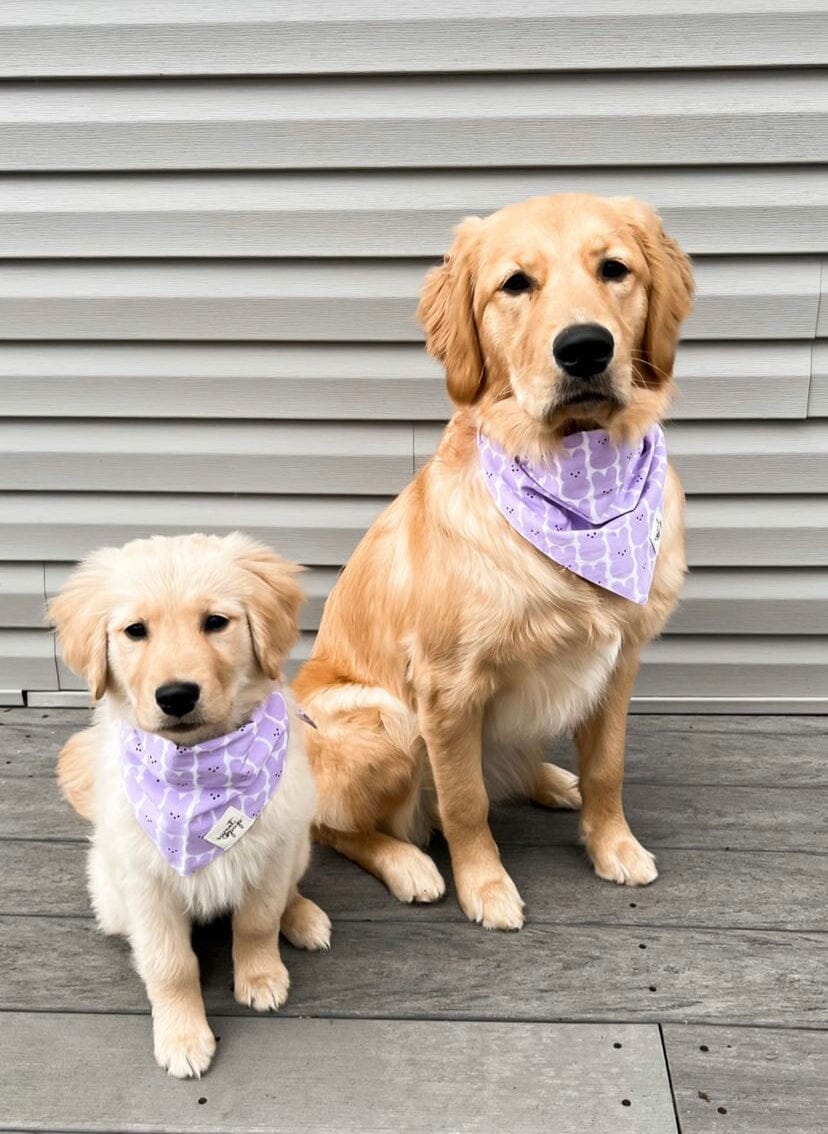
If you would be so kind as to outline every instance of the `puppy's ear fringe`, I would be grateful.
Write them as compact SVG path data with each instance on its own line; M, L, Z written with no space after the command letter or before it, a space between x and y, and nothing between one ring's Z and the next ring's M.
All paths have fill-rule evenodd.
M226 538L228 548L238 564L249 576L249 587L245 596L248 620L255 654L262 673L274 680L281 679L284 659L298 638L298 611L306 598L295 577L305 569L284 559L267 547L240 533L234 533Z
M47 606L47 620L56 629L58 642L64 662L74 672L86 680L93 701L101 700L106 690L108 678L107 652L108 580L112 556L117 552L111 548L103 548L93 554L76 568L58 594Z
M681 325L692 310L695 288L691 261L675 240L666 234L660 217L651 206L633 199L619 199L618 203L626 208L647 261L650 274L647 316L641 344L643 359L638 368L641 381L645 387L655 390L671 385L676 351Z
M427 351L445 366L448 394L458 406L471 405L481 393L484 376L484 362L476 328L473 306L474 281L477 241L482 220L477 217L467 217L458 228L456 237L442 264L426 273L417 315L425 332Z

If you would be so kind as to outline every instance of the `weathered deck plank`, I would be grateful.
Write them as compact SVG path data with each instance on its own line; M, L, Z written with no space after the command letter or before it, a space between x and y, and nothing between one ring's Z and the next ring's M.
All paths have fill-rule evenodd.
M663 1031L682 1134L720 1134L725 1130L740 1134L812 1134L828 1129L828 1033L813 1031L779 1031L771 1029L731 1028L667 1025Z
M828 864L825 795L828 722L824 718L632 717L625 802L633 828L658 855L661 878L653 887L628 891L595 879L577 842L577 816L518 805L494 809L493 826L505 862L527 901L528 925L518 935L487 934L464 921L452 896L433 907L401 907L373 878L319 847L304 887L334 920L334 949L323 957L283 948L292 979L291 999L279 1019L259 1020L232 1001L227 922L196 931L205 995L222 1041L216 1067L202 1084L169 1083L152 1062L146 999L125 944L98 935L90 915L83 868L88 826L72 814L52 782L56 752L65 738L89 718L83 710L0 710L0 1008L2 1015L0 1078L0 1129L362 1130L515 1129L675 1132L663 1058L650 1058L662 1023L682 1133L809 1134L828 1125L824 1076L826 1009L824 961ZM438 837L431 849L448 880L447 849ZM91 1058L105 1072L84 1092ZM557 744L554 759L571 763L571 745ZM604 1043L629 1028L620 1050ZM490 1026L504 1031L478 1042Z
M21 1128L105 1131L264 1131L291 1134L361 1134L374 1131L399 1132L518 1130L522 1133L673 1134L676 1126L658 1029L653 1026L452 1024L389 1021L254 1019L222 1020L216 1024L221 1040L214 1067L202 1083L167 1081L152 1062L149 1024L139 1017L8 1015L0 1032L0 1096L12 1101ZM74 1092L70 1085L89 1080L89 1050L95 1050L95 1090Z
M470 924L429 924L414 918L409 922L341 922L335 926L331 954L309 955L284 947L291 978L291 996L284 1014L306 1016L648 1022L677 1021L820 1027L828 1024L823 998L825 938L817 934L755 931L649 928L645 937L640 930L590 925L527 925L518 935L489 934ZM100 937L89 918L0 918L0 969L5 975L0 993L0 1010L139 1012L147 1009L144 993L123 943ZM206 1002L214 1014L244 1014L232 998L227 927L223 922L196 935ZM44 958L48 958L49 981L44 981Z
M661 850L657 859L663 877L647 889L630 891L596 879L580 847L524 847L501 839L502 858L514 877L527 904L527 917L532 924L603 924L610 926L681 926L810 931L828 931L828 912L824 901L828 864L824 856L795 853L783 854L713 850ZM8 841L2 845L3 868L0 872L0 914L92 917L84 879L85 843ZM406 924L465 923L454 896L446 849L439 841L432 851L450 886L446 900L429 907L409 907L396 902L379 882L326 848L317 848L302 889L322 905L335 921L398 921Z
M819 795L810 789L660 784L630 782L624 792L626 814L639 839L653 851L663 848L720 848L815 852L828 853L828 817ZM38 777L0 777L0 830L6 838L52 839L85 839L90 831L61 798L53 782ZM575 813L551 812L523 803L494 809L491 823L497 839L527 846L571 845L577 841L578 822Z
M656 716L638 715L630 717L626 781L693 784L770 785L782 783L790 787L825 786L825 757L828 750L828 717L733 716ZM89 712L76 709L26 709L0 710L0 769L6 775L53 775L57 751L70 734L89 723ZM572 745L565 741L555 744L555 760L570 765L573 760Z

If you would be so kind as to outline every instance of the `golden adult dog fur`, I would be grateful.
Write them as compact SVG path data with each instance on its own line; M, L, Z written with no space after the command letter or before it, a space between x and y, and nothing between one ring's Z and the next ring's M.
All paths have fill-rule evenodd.
M71 738L59 756L59 782L72 805L95 825L88 870L90 892L99 927L106 933L127 936L151 1002L156 1060L175 1077L201 1076L216 1049L202 1001L197 960L190 943L191 922L232 910L235 993L237 1001L263 1011L280 1007L288 993L288 975L277 948L280 929L293 944L310 949L328 948L330 923L321 909L298 894L297 883L307 867L316 794L301 735L308 730L289 705L291 737L279 786L240 842L196 872L181 877L167 864L139 826L122 786L119 730L122 722L187 746L239 729L280 680L283 659L297 637L296 616L302 595L295 578L297 568L238 532L226 537L195 535L132 541L123 548L101 548L75 571L49 607L67 665L85 677L97 706L95 725ZM190 682L187 704L170 702L162 691L186 688Z
M671 469L665 492L662 541L649 601L643 607L600 589L543 557L504 521L484 486L475 441L479 429L508 451L540 461L576 429L605 427L614 437L638 438L665 414L672 392L673 361L680 325L691 308L693 283L689 262L648 206L632 200L570 195L535 199L462 223L445 261L427 275L419 309L429 351L444 364L449 394L457 407L434 457L370 529L358 547L327 602L313 655L295 682L295 694L319 726L307 744L319 791L318 836L380 878L402 901L432 901L444 892L443 879L421 846L439 824L448 842L458 897L467 916L489 928L518 929L523 923L523 901L502 864L488 824L489 800L518 795L552 807L580 805L577 783L572 775L543 761L543 744L554 734L573 728L578 748L583 839L598 875L620 883L645 885L657 877L653 858L631 833L622 808L625 720L642 647L660 632L677 599L685 571L682 488ZM613 335L614 353L593 399L575 398L553 355L552 342L563 328L598 323Z

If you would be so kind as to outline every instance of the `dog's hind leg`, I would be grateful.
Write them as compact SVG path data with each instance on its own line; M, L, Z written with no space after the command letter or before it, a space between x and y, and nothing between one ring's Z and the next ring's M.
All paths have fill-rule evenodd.
M417 818L425 755L414 715L384 691L353 687L321 694L308 702L308 710L320 727L307 737L307 748L316 779L319 798L314 839L333 848L381 880L396 898L406 903L437 901L445 892L445 883L433 861L409 840L429 832ZM380 707L363 704L373 698Z
M379 832L363 833L347 833L319 827L316 833L317 839L324 844L331 846L341 854L355 862L383 882L394 896L404 903L438 901L445 893L445 883L432 859L412 844Z
M94 785L96 744L101 740L94 726L93 726L72 735L62 748L58 756L57 771L58 785L64 797L81 817L90 821L94 820Z
M130 922L128 909L124 897L124 886L111 862L105 856L100 846L93 840L88 856L87 867L87 877L90 896L98 927L105 934L115 936L130 936Z

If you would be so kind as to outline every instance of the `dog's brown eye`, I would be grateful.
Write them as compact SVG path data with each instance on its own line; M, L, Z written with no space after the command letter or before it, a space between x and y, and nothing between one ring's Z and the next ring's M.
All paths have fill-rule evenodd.
M631 270L622 262L615 259L607 259L602 262L600 270L601 277L606 280L615 280L622 279L628 275Z
M147 626L141 622L136 622L125 627L124 632L126 636L133 640L140 640L145 639L148 635Z
M532 289L532 281L524 272L515 272L503 282L500 289L510 295L522 294Z
M207 632L216 632L225 628L229 623L229 619L224 616L216 614L211 614L206 617L204 621L204 630Z

